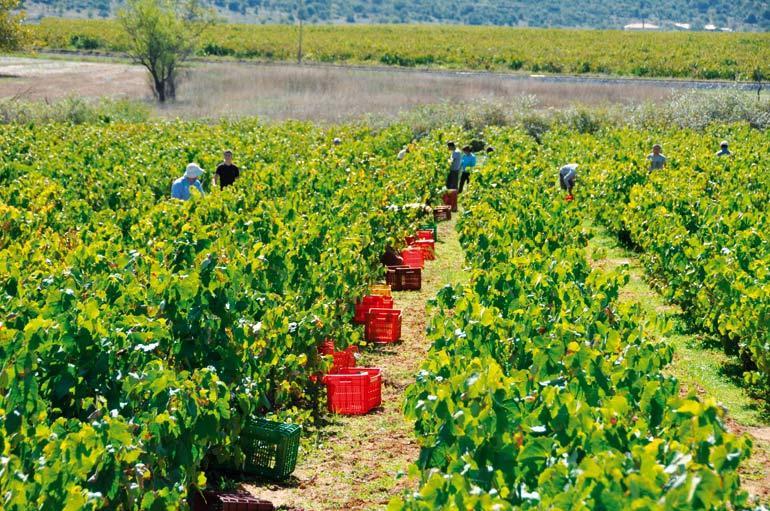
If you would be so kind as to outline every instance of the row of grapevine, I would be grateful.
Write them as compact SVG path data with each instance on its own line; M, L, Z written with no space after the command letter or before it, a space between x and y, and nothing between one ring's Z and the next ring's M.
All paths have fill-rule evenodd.
M580 151L587 155L584 194L589 196L597 219L641 252L641 259L650 278L666 299L680 306L694 327L722 339L728 352L740 354L744 361L747 381L767 393L770 388L770 269L770 175L767 170L770 141L766 133L743 126L714 128L703 134L690 131L655 133L671 160L665 170L650 173L644 157L653 135L626 131L603 132L593 136L558 133L544 143L554 145L556 155ZM716 150L722 138L732 141L734 154L730 157L715 157Z
M556 186L556 160L566 156L559 146L563 133L540 146L516 131L500 130L489 135L498 152L476 177L458 228L471 272L470 284L442 289L435 300L429 332L433 345L415 383L407 390L406 414L414 422L421 453L418 465L422 477L420 490L390 503L390 510L623 509L745 509L751 504L741 488L736 468L749 455L750 441L725 431L723 410L714 400L682 395L678 382L663 371L672 358L672 349L660 340L650 338L639 306L617 302L619 289L628 279L623 269L608 273L591 267L585 258L584 205L578 190L576 202L566 202ZM574 133L573 147L593 151Z
M378 259L386 244L400 240L418 224L420 210L392 206L427 202L434 194L437 153L429 147L411 152L409 164L396 162L394 156L412 134L399 126L377 133L361 127L322 129L299 123L267 128L252 121L214 125L192 123L82 126L60 125L7 127L0 135L0 434L0 507L5 510L180 509L190 488L204 487L207 464L240 457L237 439L249 416L268 416L295 422L309 422L318 406L316 375L330 364L317 356L317 345L330 336L343 345L361 342L361 333L352 327L353 303L381 273ZM245 175L232 187L184 203L168 199L171 181L193 160L212 170L225 146L233 149ZM342 145L332 145L332 137L342 137Z
M614 31L491 27L411 25L407 26L387 25L319 25L305 27L303 46L307 62L507 71L525 71L537 73L604 74L650 77L670 77L751 81L755 70L770 75L770 35L763 33L647 33ZM296 57L297 31L284 25L227 24L213 27L202 35L200 56L276 61L291 61ZM128 48L126 36L116 21L46 19L31 27L35 46L39 48L120 52Z

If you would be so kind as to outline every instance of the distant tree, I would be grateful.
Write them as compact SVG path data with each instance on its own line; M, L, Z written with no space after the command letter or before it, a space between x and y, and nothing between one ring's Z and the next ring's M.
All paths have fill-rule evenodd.
M0 51L14 50L20 48L23 44L26 37L26 32L22 26L23 18L23 13L14 13L20 4L19 0L0 0Z
M199 45L202 32L215 21L212 11L202 8L198 0L185 0L180 2L169 0L128 0L118 16L121 24L128 37L129 43L128 52L132 59L146 68L151 76L153 93L160 103L175 99L180 66L194 54Z

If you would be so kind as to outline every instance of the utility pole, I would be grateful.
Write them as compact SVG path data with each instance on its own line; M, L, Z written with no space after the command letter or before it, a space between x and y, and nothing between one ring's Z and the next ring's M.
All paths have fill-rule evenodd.
M298 47L297 60L300 65L302 64L303 48L302 49L303 39L303 0L298 0L298 16L299 26Z

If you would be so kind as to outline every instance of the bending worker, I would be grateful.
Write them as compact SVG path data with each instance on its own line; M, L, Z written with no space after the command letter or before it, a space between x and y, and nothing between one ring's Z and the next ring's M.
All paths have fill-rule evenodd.
M187 167L183 176L174 181L171 188L171 194L172 198L184 201L189 200L191 196L190 187L195 187L201 195L206 195L199 180L199 179L205 172L195 163L190 163Z

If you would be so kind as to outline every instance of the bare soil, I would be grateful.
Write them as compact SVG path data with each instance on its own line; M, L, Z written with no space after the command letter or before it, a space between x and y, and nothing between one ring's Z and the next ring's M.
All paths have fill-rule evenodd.
M737 435L747 435L751 438L753 445L751 458L742 466L740 471L743 488L764 503L770 503L770 427L754 427L742 425L735 421L728 418L727 425L728 430Z
M0 57L0 98L9 98L53 100L69 97L102 98L100 97L143 99L149 95L147 76L142 68L126 64L56 60L47 60L31 58Z

